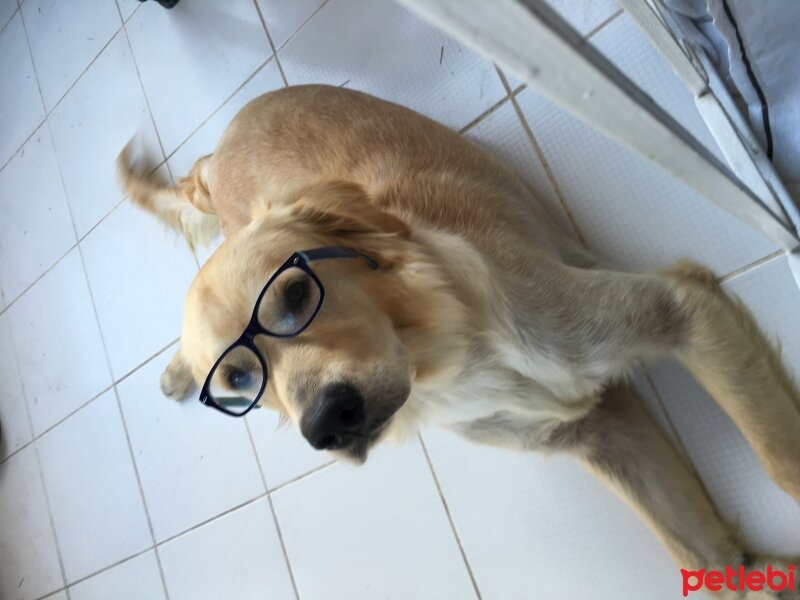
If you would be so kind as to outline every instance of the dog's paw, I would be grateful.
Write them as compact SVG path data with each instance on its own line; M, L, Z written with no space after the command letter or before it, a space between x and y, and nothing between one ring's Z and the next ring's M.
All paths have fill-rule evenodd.
M189 390L193 383L193 379L191 371L178 351L160 377L160 387L165 396L174 400L180 400L186 397Z
M165 396L174 400L181 400L186 396L192 384L192 379L190 374L182 373L173 373L169 368L162 373L160 380L160 387Z

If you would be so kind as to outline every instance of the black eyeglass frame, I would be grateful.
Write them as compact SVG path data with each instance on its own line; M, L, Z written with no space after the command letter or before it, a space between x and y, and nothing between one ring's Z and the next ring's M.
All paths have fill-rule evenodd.
M365 260L370 267L375 270L379 269L379 263L369 256L344 247L322 247L293 253L273 274L262 289L255 303L251 319L240 336L222 353L211 368L200 392L199 401L205 405L210 406L230 416L243 417L256 407L266 387L269 375L267 362L254 342L256 335L265 335L278 338L294 337L305 331L318 314L322 306L325 294L324 286L311 268L309 263L321 260L344 258ZM291 268L300 268L317 284L320 294L317 305L305 324L296 331L288 334L274 333L262 326L258 319L259 306L270 285L284 272ZM241 346L245 347L255 354L259 361L263 372L263 378L260 389L254 399L243 412L235 412L216 402L210 392L212 378L217 368L231 351ZM238 402L229 402L229 406L242 405Z

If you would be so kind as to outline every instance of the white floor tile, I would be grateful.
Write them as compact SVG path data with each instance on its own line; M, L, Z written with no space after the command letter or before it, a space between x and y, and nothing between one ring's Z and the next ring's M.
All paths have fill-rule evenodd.
M317 10L324 4L326 0L294 0L290 2L285 2L281 0L258 0L266 24L275 47L280 48L313 14Z
M270 409L253 411L247 418L253 439L268 487L272 489L330 462L332 457L323 452L313 449L297 430L290 425L279 427L278 414Z
M51 110L59 100L121 26L120 16L113 0L72 0L66 3L55 0L29 0L21 5L37 75L47 110Z
M4 296L12 300L30 285L72 247L76 241L74 230L48 128L43 124L0 173L0 213L3 217L0 221L0 267Z
M17 13L0 33L0 78L4 84L0 88L0 166L6 163L28 137L44 119L45 115L37 82L29 52L21 15Z
M268 502L265 498L224 516L163 545L159 550L170 600L218 600L224 598L234 598L238 600L294 600L295 596Z
M116 0L119 7L123 20L127 20L133 13L141 4L140 0Z
M330 0L278 54L289 84L322 83L347 86L412 108L453 128L460 129L505 96L505 90L491 62L466 49L392 0Z
M537 155L523 127L520 119L512 103L508 102L465 133L466 137L480 144L514 172L532 191L538 205L544 207L547 211L566 232L574 233L571 225L541 161Z
M39 434L97 395L111 383L106 360L78 250L73 249L8 309L14 342L17 350L21 375L35 434Z
M5 600L35 600L46 594L63 586L56 547L49 519L47 505L38 466L34 447L30 445L0 465L0 525L0 555L3 564L0 570L0 596Z
M283 87L285 87L275 60L270 60L259 72L232 97L220 107L218 111L185 141L168 160L170 168L176 178L186 175L196 160L214 151L222 137L223 133L241 108L251 100L259 96Z
M117 183L114 160L127 142L138 133L137 141L143 150L160 162L163 158L152 121L124 32L119 32L59 104L49 117L53 138L78 235L82 237L123 198L123 193Z
M62 590L58 592L57 592L42 599L43 600L69 600L66 591Z
M15 13L18 5L16 0L0 0L0 31L7 24Z
M744 538L754 549L775 554L797 555L800 551L800 507L767 476L749 445L733 423L686 371L676 365L666 364L654 369L655 382L685 446L721 513L730 522L739 523ZM784 359L796 378L800 373L800 295L784 257L769 262L726 283L727 291L739 295L749 306L765 331L781 340Z
M353 600L379 598L463 599L476 597L473 588L420 445L415 441L402 447L385 447L373 452L365 465L360 467L338 464L275 492L273 501L301 598L308 600L320 598L347 598Z
M70 587L70 600L137 600L165 600L165 595L154 551L149 551Z
M252 0L230 0L224 3L213 0L182 1L171 10L165 10L155 2L147 2L133 15L126 26L145 88L165 151L169 154L270 56L271 49Z
M7 313L1 313L0 318L0 379L3 383L0 387L0 459L4 458L21 447L32 439L32 434L27 412L25 398L23 392L9 325L9 319Z
M82 578L145 549L151 542L149 529L114 392L109 390L43 436L37 441L42 463L42 469L66 576L69 583Z
M184 240L165 228L155 217L142 211L129 202L123 202L81 242L88 277L115 380L131 371L180 335L183 301L197 270L196 263Z
M137 466L157 541L166 539L264 493L264 488L244 420L230 417L199 403L194 392L182 403L165 398L159 388L159 377L172 355L174 348L170 349L120 383L118 389Z
M606 259L625 268L646 269L662 267L682 258L689 258L706 264L720 274L728 273L776 250L771 242L704 198L685 187L659 168L615 143L529 90L518 95L518 101L549 163L568 206L590 248Z
M561 456L547 458L537 453L525 454L484 447L461 440L447 432L432 429L423 435L450 511L483 598L490 599L519 598L558 598L563 600L646 597L655 600L677 600L682 597L680 573L656 538L623 502L569 458Z

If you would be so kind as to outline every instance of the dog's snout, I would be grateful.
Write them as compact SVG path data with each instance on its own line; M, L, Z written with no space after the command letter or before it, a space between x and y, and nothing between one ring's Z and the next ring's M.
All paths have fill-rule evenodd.
M365 420L365 411L364 400L356 388L351 385L343 383L338 383L326 387L317 397L313 405L301 419L301 431L312 446L319 450L338 450L347 447L362 431Z

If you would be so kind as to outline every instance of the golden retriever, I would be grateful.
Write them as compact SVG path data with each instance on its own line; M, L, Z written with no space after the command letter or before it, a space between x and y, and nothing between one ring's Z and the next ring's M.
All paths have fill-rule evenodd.
M183 233L191 244L205 242L220 228L225 240L200 270L186 298L181 346L162 377L162 388L169 397L183 397L193 380L203 387L203 401L224 409L229 395L281 411L315 447L361 463L376 442L411 436L423 422L440 425L476 442L517 449L570 452L635 508L684 569L722 569L725 565L757 567L769 559L750 555L713 507L699 479L648 416L625 377L640 361L671 356L685 365L740 428L772 478L800 502L800 395L779 357L742 304L724 294L712 272L685 262L659 273L627 273L604 266L560 228L517 177L482 149L441 125L403 107L350 90L318 85L286 88L257 98L239 112L212 155L201 157L175 189L158 183L131 166L127 150L119 158L120 179L133 200ZM323 261L302 253L322 248ZM282 267L271 287L264 285ZM237 339L240 345L220 358Z

